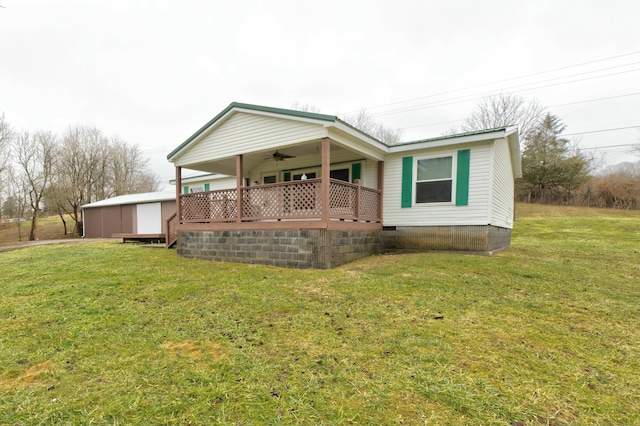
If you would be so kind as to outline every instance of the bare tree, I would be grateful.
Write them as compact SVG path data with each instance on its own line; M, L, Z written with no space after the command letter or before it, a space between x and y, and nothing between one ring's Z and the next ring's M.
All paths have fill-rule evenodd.
M67 194L64 193L65 187L60 184L61 180L58 175L55 175L51 186L45 197L45 205L49 213L57 214L63 224L64 234L66 236L69 232L67 222L64 216L68 214L68 212L65 208L65 204L67 201Z
M108 140L96 127L78 126L68 128L62 139L61 148L56 161L56 176L50 196L50 201L66 228L65 215L70 216L75 223L73 233L81 234L83 221L81 206L93 202L119 195L157 190L159 184L156 176L147 169L148 160L144 158L138 146L131 146L116 136Z
M18 237L18 241L22 241L22 225L25 219L28 205L28 187L22 173L21 173L15 168L9 165L6 170L9 177L9 182L6 200L3 205L3 209L6 215L16 222Z
M301 103L297 101L296 101L291 105L291 109L293 110L305 112L316 113L320 113L320 108L317 106L312 104L306 103Z
M39 212L41 211L43 198L51 183L53 167L57 141L55 135L50 132L40 131L32 135L27 132L23 132L16 137L15 142L15 156L14 161L21 177L22 183L28 197L32 215L29 239L31 241L35 240L35 235Z
M499 94L482 98L478 104L475 111L465 121L462 125L463 131L471 131L489 129L507 126L518 125L521 140L525 145L530 138L532 131L543 117L545 109L536 100L527 101L521 96L513 94Z
M640 160L635 162L624 162L609 166L600 171L597 175L603 176L615 174L626 176L631 178L640 179Z
M0 172L6 169L8 162L8 154L10 146L14 136L14 132L9 124L5 119L4 112L0 116Z
M108 141L96 127L78 126L68 128L62 139L59 153L56 159L56 178L54 183L57 206L56 210L68 214L75 222L73 233L82 234L82 217L81 206L100 199L107 198L105 186L108 152Z
M363 132L389 145L395 145L401 141L402 133L402 129L390 129L375 121L371 115L363 107L358 113L343 117L344 121Z
M159 185L156 176L151 173L148 169L148 159L144 158L138 145L129 145L124 141L117 137L113 137L110 142L109 146L108 167L109 177L111 178L110 187L111 196L115 196L134 193L146 192L156 191Z
M341 117L345 122L357 129L389 145L397 144L401 141L402 133L402 129L390 129L375 121L365 108L361 108L357 113ZM291 105L291 109L298 111L316 113L320 113L320 108L315 105L307 103L300 103L297 101Z
M9 153L14 134L9 124L5 119L4 113L0 115L0 205L4 204L2 199L6 199L5 195L5 183L8 179L7 170L9 163Z

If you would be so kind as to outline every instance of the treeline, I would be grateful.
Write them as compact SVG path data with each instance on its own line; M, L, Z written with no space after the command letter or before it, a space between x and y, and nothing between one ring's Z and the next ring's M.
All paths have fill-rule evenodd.
M472 115L465 120L461 130L470 131L513 125L518 125L522 152L522 178L516 181L516 200L523 202L557 204L624 209L640 209L640 161L623 163L596 172L596 157L580 149L579 141L573 141L562 136L566 128L559 117L550 113L535 101L528 101L517 95L502 94L484 98L480 101ZM640 155L640 144L633 150Z
M15 131L1 114L0 119L0 216L4 218L31 218L29 240L34 240L39 216L43 213L59 215L66 233L82 234L82 205L120 195L158 190L159 179L148 169L148 162L137 145L131 145L116 136L108 137L95 127L77 125L69 128L60 136L48 131ZM68 218L73 222L70 230L67 225Z
M518 191L517 196L517 201L534 202L540 202L554 204L563 204L580 206L636 210L640 209L640 161L635 162L625 162L605 169L588 177L578 188L571 191L562 184L550 186L546 199L530 198L529 183L523 180L517 184Z
M547 113L524 138L524 148L522 154L523 177L516 183L518 201L623 209L640 209L640 162L619 164L594 173L595 158L582 152L578 145L560 135L566 129L558 117Z

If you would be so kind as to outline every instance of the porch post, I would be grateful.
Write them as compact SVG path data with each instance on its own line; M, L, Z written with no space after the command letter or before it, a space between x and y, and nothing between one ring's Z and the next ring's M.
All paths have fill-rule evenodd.
M322 138L322 149L321 172L322 179L321 180L321 188L322 210L321 220L327 228L329 224L330 214L330 164L331 160L330 151L330 138Z
M360 179L356 179L354 183L357 185L356 189L355 206L355 210L356 222L360 222L361 211L360 208L362 204L361 203L361 197L362 193L361 188L362 188Z
M182 222L182 216L180 196L182 191L181 172L181 166L175 166L176 180L176 215L178 220L178 224Z
M384 161L378 161L378 175L377 188L380 192L378 219L382 222L383 210L383 206L384 184Z
M236 205L237 213L237 217L236 222L241 224L242 220L242 198L243 174L243 155L236 155L236 179L237 201L237 207Z

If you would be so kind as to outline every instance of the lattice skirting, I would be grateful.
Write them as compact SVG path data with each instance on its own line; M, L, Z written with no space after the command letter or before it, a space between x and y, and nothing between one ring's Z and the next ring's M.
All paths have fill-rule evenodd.
M394 229L382 231L384 238L385 248L389 250L435 250L458 251L467 251L485 253L490 253L501 250L509 246L511 242L511 229L504 228L488 225L482 226L441 226L419 227L398 227Z

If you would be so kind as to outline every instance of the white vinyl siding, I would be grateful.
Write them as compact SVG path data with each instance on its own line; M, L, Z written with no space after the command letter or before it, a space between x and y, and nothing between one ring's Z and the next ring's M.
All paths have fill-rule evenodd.
M434 226L457 225L487 225L489 221L489 210L488 199L490 192L490 159L491 155L490 142L469 146L413 151L389 155L385 163L384 182L383 221L385 226ZM418 204L414 202L410 208L401 208L402 178L402 158L411 154L415 159L456 156L458 149L471 149L470 156L469 199L467 206L457 206L453 203L430 203Z
M493 183L493 187L491 197L491 217L490 224L501 227L512 228L513 224L514 180L508 143L506 139L499 139L494 142L493 169L492 177Z
M181 166L205 162L210 159L216 159L230 157L248 152L275 149L283 145L299 143L316 139L320 139L327 136L327 130L323 125L305 121L301 121L247 113L237 112L221 123L197 142L192 142L191 146L177 157L175 164Z
M292 175L301 170L305 171L309 170L317 172L317 176L320 177L321 161L321 156L317 154L296 157L277 162L272 159L266 159L261 165L250 171L244 171L253 186L256 182L261 183L264 175L278 175L278 182L282 181L282 173L286 171L291 171ZM373 188L377 188L377 161L367 161L360 158L357 153L344 149L332 149L331 154L331 169L350 168L353 163L361 163L361 185ZM235 180L232 186L235 187Z
M229 177L220 178L213 180L209 181L209 190L211 191L231 188L235 187L236 183L236 178L233 176L227 176Z
M183 194L185 193L184 188L187 187L187 193L198 192L196 191L191 191L195 188L199 188L199 190L210 191L232 188L235 187L235 176L227 176L219 175L214 179L209 178L201 180L190 180L188 184L183 182L181 193Z
M366 187L377 189L378 181L378 161L372 160L365 161L361 161L362 166L361 173L361 184Z

